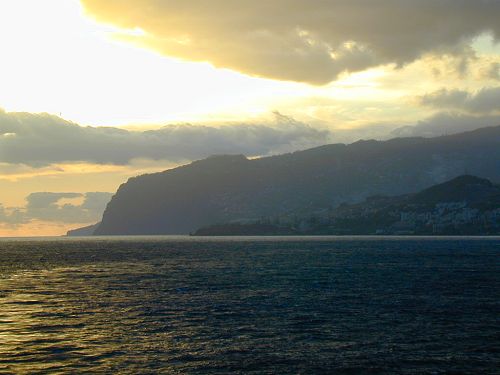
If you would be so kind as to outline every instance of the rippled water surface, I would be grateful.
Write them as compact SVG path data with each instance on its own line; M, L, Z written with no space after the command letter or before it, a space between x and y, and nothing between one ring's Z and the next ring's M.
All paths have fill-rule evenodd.
M227 374L242 373L268 374L367 373L447 373L494 374L500 367L500 239L336 239L212 240L180 238L0 240L0 373L131 373Z

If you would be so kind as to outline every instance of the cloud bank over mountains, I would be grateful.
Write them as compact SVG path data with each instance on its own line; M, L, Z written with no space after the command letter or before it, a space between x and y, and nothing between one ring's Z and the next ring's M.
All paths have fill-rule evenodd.
M488 0L283 0L263 1L241 0L179 0L167 1L145 0L81 0L86 12L100 21L110 23L124 29L135 29L143 32L123 34L122 38L150 47L166 55L193 61L207 61L216 66L233 69L247 74L276 79L321 84L329 83L344 71L353 72L384 64L405 65L427 54L471 54L468 46L474 37L489 32L497 43L500 38L500 2Z
M455 109L477 114L488 114L494 112L500 112L500 87L490 87L481 89L477 92L473 93L463 90L452 90L442 89L420 97L418 99L419 104L439 109Z
M426 119L419 121L415 125L399 127L391 131L392 137L435 137L445 135L449 135L473 130L481 128L500 125L500 115L487 115L477 116L455 112L439 112L434 115Z
M135 160L150 160L167 161L174 164L200 159L216 154L243 154L249 157L265 156L305 149L329 143L348 143L362 139L386 139L401 136L425 136L430 137L456 133L500 124L500 114L497 100L499 89L486 89L472 95L458 91L441 91L419 98L423 105L464 108L466 111L439 111L430 117L411 125L369 123L361 127L350 129L310 125L274 112L274 120L267 123L240 123L215 127L189 124L169 125L156 130L132 131L114 127L84 127L52 115L0 111L0 162L7 166L24 165L34 169L64 163L84 163L106 165L130 165Z
M133 131L110 127L83 127L48 114L14 113L0 112L0 162L15 164L23 164L40 167L51 164L65 162L86 162L100 164L114 164L121 165L129 163L132 159L141 158L157 160L181 161L198 159L215 154L244 154L248 156L267 155L311 147L327 143L329 134L328 130L321 130L276 113L274 121L271 125L247 124L238 124L213 127L184 124L167 126L157 130Z

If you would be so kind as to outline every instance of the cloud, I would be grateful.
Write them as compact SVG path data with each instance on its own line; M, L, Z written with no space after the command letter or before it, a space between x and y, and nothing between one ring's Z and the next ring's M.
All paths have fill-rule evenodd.
M474 93L461 90L452 90L442 89L420 97L416 100L420 105L443 109L457 109L472 113L483 113L500 112L500 87L491 87L487 88L484 88Z
M500 82L500 62L493 62L485 69L484 73L484 77L487 78L494 80L499 80Z
M7 212L3 206L4 205L0 204L0 222L4 222L8 221L8 220L11 215L7 213Z
M83 194L76 193L35 192L26 197L27 204L23 207L4 208L0 203L0 223L10 224L15 226L28 223L34 220L46 222L71 223L92 223L100 220L103 212L112 195L111 193L99 192L91 192ZM64 201L78 198L83 199L82 203L78 204Z
M123 29L143 30L138 33L123 33L123 38L155 49L167 55L194 61L208 61L216 66L228 68L249 74L277 79L299 81L322 85L333 80L344 71L358 71L382 64L394 63L400 65L411 62L428 53L453 53L465 48L476 35L491 32L496 42L500 37L500 25L498 18L500 2L488 0L283 0L264 1L244 0L176 0L168 1L146 0L81 0L87 12L100 21L113 24Z
M217 154L244 154L250 157L271 155L309 148L329 143L344 142L348 143L361 139L385 139L402 136L439 136L500 124L500 113L487 111L499 103L493 99L499 90L483 90L474 95L459 91L446 91L430 94L424 100L438 108L462 105L477 113L458 111L441 112L405 127L396 122L372 122L348 129L324 123L315 127L277 113L269 125L244 123L214 127L185 124L166 126L157 130L139 131L130 131L118 128L84 127L47 114L14 113L0 112L0 172L4 172L4 178L23 176L23 172L29 176L55 173L54 167L60 173L82 169L105 172L107 167L132 167L145 171L160 169Z
M431 137L454 134L491 126L496 126L500 125L500 115L476 116L454 112L440 112L424 120L420 121L416 124L412 126L408 126L400 127L392 131L391 134L394 137L412 137L416 136Z
M230 153L242 153L248 156L257 156L296 150L327 143L329 131L317 129L275 112L272 125L252 124L236 124L217 127L197 126L187 124L167 126L157 130L142 131L131 131L110 127L84 127L47 114L9 113L0 111L0 163L21 164L40 167L56 163L85 161L91 163L124 165L135 159L146 159L176 161L200 159L213 154Z

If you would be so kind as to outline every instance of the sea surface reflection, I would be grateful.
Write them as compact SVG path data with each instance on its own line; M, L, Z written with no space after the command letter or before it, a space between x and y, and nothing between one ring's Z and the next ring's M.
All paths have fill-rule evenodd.
M444 372L477 373L495 373L500 367L499 347L500 287L500 239L373 239L369 238L271 239L253 241L248 239L128 238L0 241L0 373L131 373L227 374L234 373L276 374L295 373L440 373Z

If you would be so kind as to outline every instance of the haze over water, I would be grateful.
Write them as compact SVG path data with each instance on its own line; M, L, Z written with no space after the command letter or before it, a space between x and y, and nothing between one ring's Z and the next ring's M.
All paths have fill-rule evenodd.
M498 260L500 242L498 238L422 239L400 238L282 238L255 240L240 238L195 239L179 237L147 238L0 240L0 373L166 373L199 374L260 373L268 374L301 373L495 373L500 366L498 346L500 267Z

